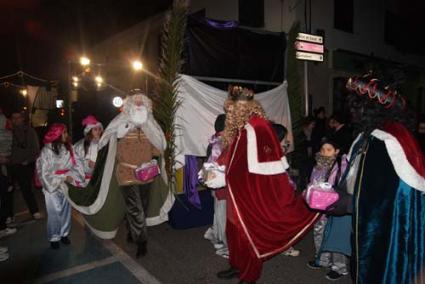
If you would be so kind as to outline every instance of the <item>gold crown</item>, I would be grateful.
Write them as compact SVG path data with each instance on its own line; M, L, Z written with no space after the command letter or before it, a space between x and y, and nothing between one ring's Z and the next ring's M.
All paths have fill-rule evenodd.
M254 92L251 90L240 86L236 86L230 85L228 88L229 98L234 101L242 100L244 101L248 101L253 99L254 97Z

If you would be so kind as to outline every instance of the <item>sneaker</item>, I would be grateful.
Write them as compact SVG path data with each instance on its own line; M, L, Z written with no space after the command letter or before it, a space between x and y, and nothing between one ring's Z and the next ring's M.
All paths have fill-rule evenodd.
M9 254L7 253L1 253L0 256L0 262L1 262L5 261L9 259Z
M311 269L316 270L321 268L323 266L321 266L318 264L317 264L315 260L311 260L313 261L309 261L307 264L307 268L308 267Z
M290 247L290 248L282 253L285 257L286 256L296 257L300 255L300 250L297 250L292 247Z
M33 217L33 219L38 220L43 218L43 215L41 213L37 212L32 215Z
M2 238L16 233L17 231L17 229L15 228L7 228L5 229L0 231L0 238Z
M0 254L3 254L8 252L8 248L6 247L0 247Z
M344 274L341 274L335 271L332 270L330 271L326 274L326 278L329 280L334 281L338 280L344 276Z
M209 229L205 232L204 237L206 239L212 241L215 239L214 232L212 228L207 228Z

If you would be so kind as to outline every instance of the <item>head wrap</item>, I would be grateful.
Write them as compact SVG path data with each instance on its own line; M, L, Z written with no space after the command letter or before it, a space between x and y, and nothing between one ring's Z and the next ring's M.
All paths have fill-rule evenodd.
M101 127L103 131L103 126L101 122L100 122L92 115L88 115L87 117L83 119L82 124L85 128L84 129L84 135L87 135L93 128L97 127Z
M60 123L55 123L51 125L48 131L45 135L43 141L45 144L50 143L51 143L59 138L64 132L66 128L66 127L64 124Z

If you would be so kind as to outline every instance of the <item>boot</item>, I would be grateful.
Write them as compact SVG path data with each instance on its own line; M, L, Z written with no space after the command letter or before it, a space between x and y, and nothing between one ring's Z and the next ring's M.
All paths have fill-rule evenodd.
M62 236L61 241L64 245L68 245L72 243L71 242L68 237L63 237Z
M229 269L222 271L221 271L217 273L217 277L221 279L230 279L235 278L239 276L239 270L233 267L230 267Z
M139 242L137 246L136 258L142 257L146 255L147 253L147 241L143 241L145 242Z
M52 249L56 250L60 248L60 244L59 241L54 241L50 242L50 245Z

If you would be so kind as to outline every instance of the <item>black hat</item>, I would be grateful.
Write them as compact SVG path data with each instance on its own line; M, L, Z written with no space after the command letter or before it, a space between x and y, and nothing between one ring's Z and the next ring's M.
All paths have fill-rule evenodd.
M287 128L280 124L273 123L272 126L275 131L277 136L278 136L279 141L282 141L287 134L288 130L287 132Z
M216 132L220 132L224 130L226 116L225 114L221 114L219 115L218 115L215 121L214 127Z

